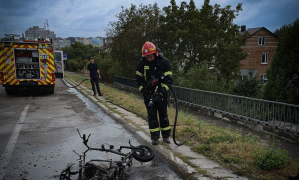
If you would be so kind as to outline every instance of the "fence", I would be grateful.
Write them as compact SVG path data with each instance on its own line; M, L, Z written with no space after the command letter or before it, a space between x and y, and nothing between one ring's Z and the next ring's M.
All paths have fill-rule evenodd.
M252 121L256 123L260 123L265 126L266 125L292 132L296 135L298 135L299 127L299 106L295 105L271 101L240 96L219 93L186 88L176 86L172 86L177 98L178 102L194 107L199 108L210 110L219 113L225 114L229 116L245 120L246 121ZM135 80L127 78L114 76L113 80L114 84L119 84L126 87L137 90Z

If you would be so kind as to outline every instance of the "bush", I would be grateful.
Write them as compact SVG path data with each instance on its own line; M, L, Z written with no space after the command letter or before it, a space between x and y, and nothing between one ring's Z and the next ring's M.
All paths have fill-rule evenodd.
M209 70L209 65L207 62L203 62L201 66L195 66L190 69L186 74L182 71L174 71L174 77L178 76L174 81L174 85L178 85L178 86L196 89L202 90L209 91L224 93L231 93L235 85L233 82L226 82L225 78L219 77L218 79L219 73L214 69Z
M113 81L113 75L117 74L116 73L117 66L116 62L113 61L112 57L108 54L101 54L94 56L95 60L95 62L98 66L101 76L101 80L105 82L112 83Z
M71 59L67 61L68 70L73 71L77 71L79 69L83 69L86 65L88 62L88 60L83 60L79 58L75 59Z
M237 81L237 85L235 89L232 91L237 95L249 97L258 98L258 96L261 90L262 90L262 86L260 85L259 81L256 80L256 77L253 71L249 71L248 75L241 78Z
M286 150L282 150L278 148L276 149L275 150L274 146L273 144L271 148L264 148L262 151L262 152L256 154L255 159L255 163L260 169L264 170L269 171L286 167L290 161L290 159Z

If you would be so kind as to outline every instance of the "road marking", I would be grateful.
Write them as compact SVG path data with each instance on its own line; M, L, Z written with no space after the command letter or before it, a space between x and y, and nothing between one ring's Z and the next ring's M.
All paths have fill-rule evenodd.
M0 180L3 180L6 173L7 166L8 166L14 149L20 132L26 115L29 108L30 104L27 104L21 114L12 134L6 147L0 159ZM32 97L29 97L29 101L30 101Z

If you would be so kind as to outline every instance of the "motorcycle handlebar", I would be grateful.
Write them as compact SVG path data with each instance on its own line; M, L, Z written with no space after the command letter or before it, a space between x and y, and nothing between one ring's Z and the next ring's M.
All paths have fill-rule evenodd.
M93 150L104 152L108 152L117 154L122 156L126 156L129 154L122 153L121 150L123 148L131 149L135 149L136 150L141 148L133 146L132 146L130 142L130 139L129 141L130 147L128 146L120 146L120 149L114 150L114 146L112 145L108 146L111 148L107 149L105 147L103 143L101 146L101 148L93 148L89 146L87 145L89 144L87 144L91 135L90 133L86 139L86 134L82 134L84 135L82 137L79 131L79 129L77 129L78 132L80 137L84 140L83 141L84 145L89 149L86 151Z

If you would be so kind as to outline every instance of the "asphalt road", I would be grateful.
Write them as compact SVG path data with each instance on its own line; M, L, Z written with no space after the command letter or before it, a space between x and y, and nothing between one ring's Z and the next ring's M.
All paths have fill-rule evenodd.
M0 90L0 180L26 180L59 179L59 175L64 168L69 164L76 161L78 157L73 150L80 154L86 149L78 135L77 128L80 130L81 134L92 134L89 141L89 145L95 147L100 147L101 144L109 145L113 145L117 148L123 145L128 145L129 138L134 145L141 145L134 136L124 129L122 125L118 124L85 97L74 89L69 89L58 79L54 94L23 94L7 95L1 85ZM135 160L133 162L133 166L130 171L130 175L128 179L139 180L176 180L182 178L157 156L153 161L145 163L141 163ZM92 152L88 159L94 158L113 159L120 158L113 155L103 153L93 154Z

